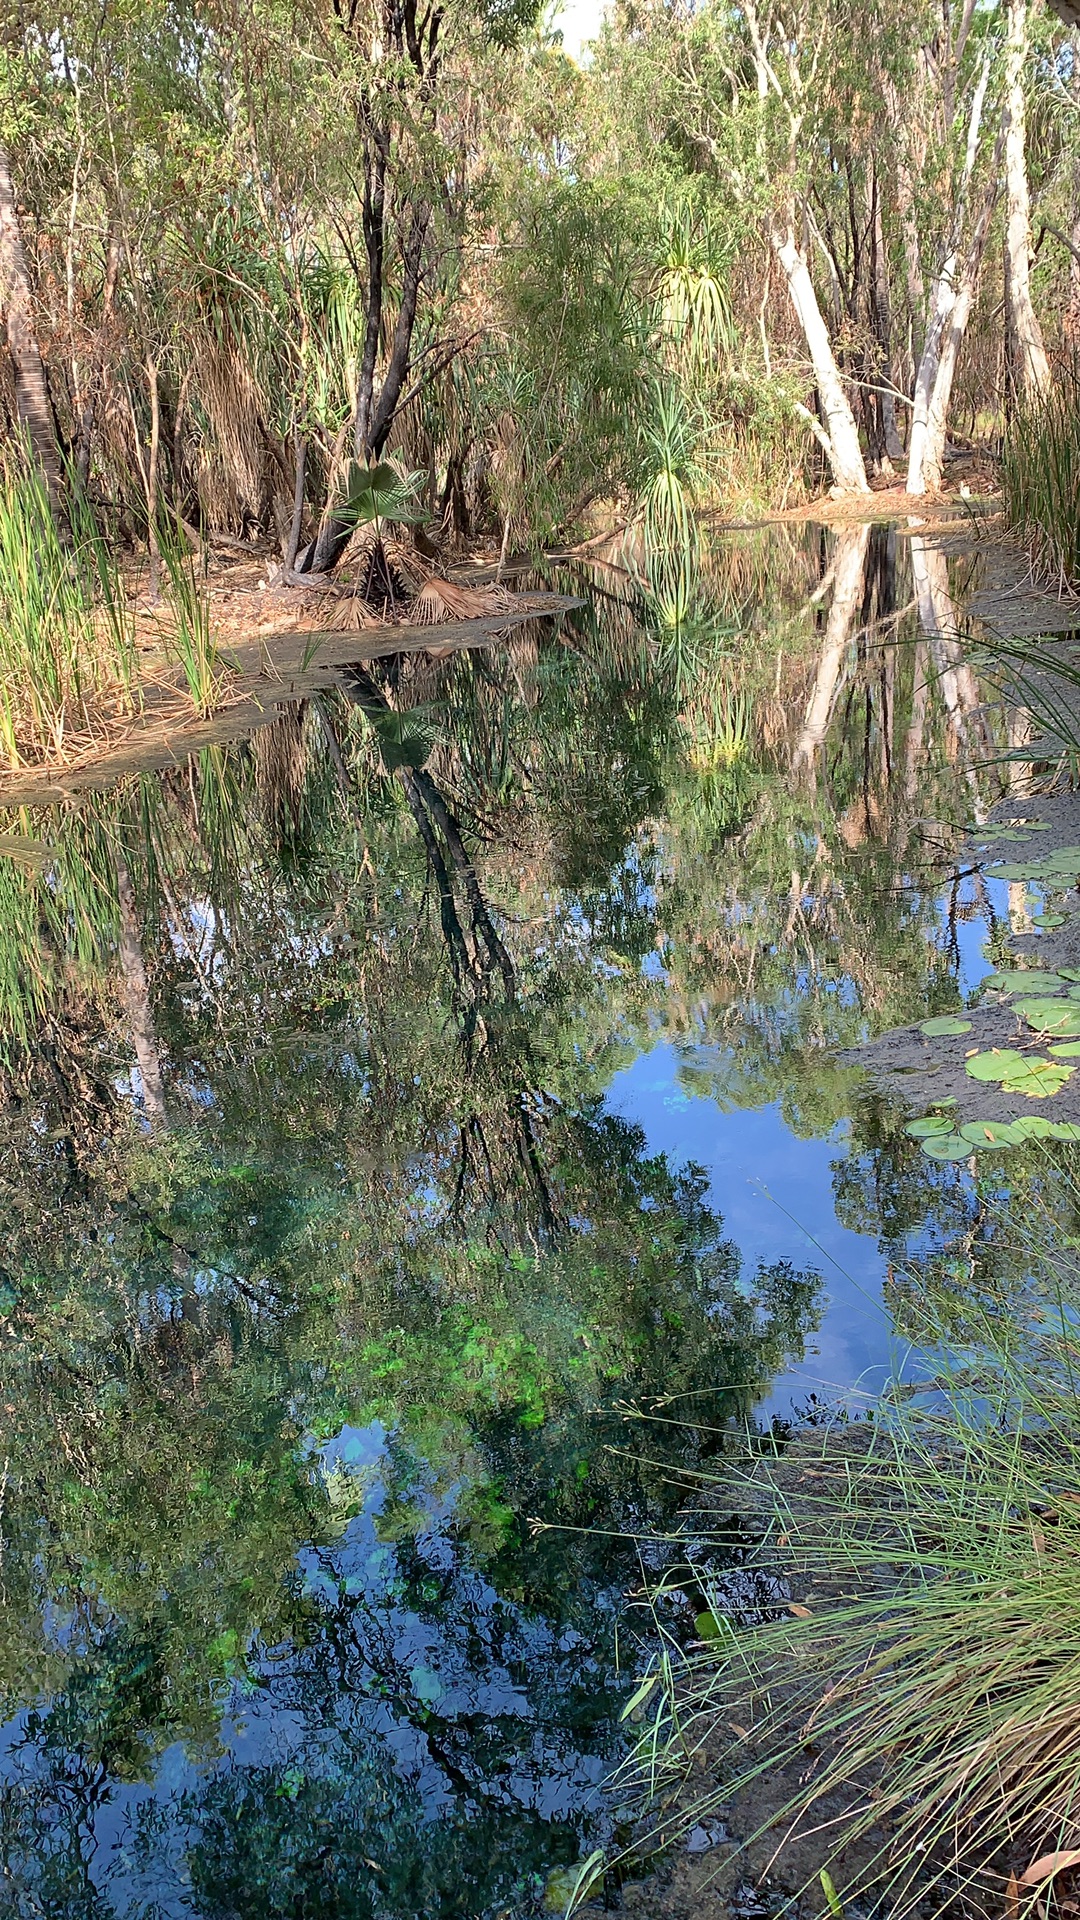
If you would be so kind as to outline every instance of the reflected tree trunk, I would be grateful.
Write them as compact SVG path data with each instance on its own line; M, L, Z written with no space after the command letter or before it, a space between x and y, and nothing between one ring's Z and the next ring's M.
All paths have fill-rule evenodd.
M794 750L794 767L812 768L825 739L842 673L845 654L850 641L852 628L863 600L865 563L871 530L869 522L841 530L838 534L834 564L834 584L820 659L804 723Z
M989 745L982 709L983 705L978 684L969 662L964 658L944 548L921 535L913 534L910 541L913 574L921 626L928 638L935 682L939 686L953 734L965 764L965 776L975 792L975 772L970 760L974 750ZM985 817L985 809L977 802L976 818Z
M119 911L118 955L121 993L140 1076L147 1119L152 1130L163 1131L167 1123L160 1057L141 943L141 933L130 875L123 854L118 849L115 860Z

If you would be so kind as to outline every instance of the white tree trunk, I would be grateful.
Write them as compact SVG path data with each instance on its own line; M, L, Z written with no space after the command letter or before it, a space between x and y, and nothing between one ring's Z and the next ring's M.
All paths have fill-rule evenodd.
M1041 329L1032 303L1030 280L1030 202L1026 162L1026 116L1023 78L1029 40L1028 0L1009 0L1006 69L1006 126L1005 149L1006 203L1006 280L1008 333L1012 373L1018 390L1027 400L1038 400L1050 390L1050 372Z
M795 746L794 763L796 768L811 768L825 740L854 620L862 602L866 551L869 543L870 526L868 522L844 529L838 534L833 565L834 586L820 658L803 727Z
M909 473L908 492L921 492L940 488L945 458L948 414L960 349L969 319L983 254L999 190L998 170L1000 140L993 159L993 172L986 191L957 288L948 326L942 342L926 419L920 487L912 487Z
M921 495L930 483L925 475L930 415L945 338L951 324L958 295L957 279L960 272L961 246L967 196L977 156L979 136L990 70L989 59L984 61L973 96L969 118L964 161L958 186L948 245L933 291L926 338L916 377L908 455L907 492Z
M856 423L842 381L806 259L796 242L792 222L773 222L770 235L773 251L785 275L792 303L805 337L825 420L824 443L836 489L843 493L867 493L869 489Z

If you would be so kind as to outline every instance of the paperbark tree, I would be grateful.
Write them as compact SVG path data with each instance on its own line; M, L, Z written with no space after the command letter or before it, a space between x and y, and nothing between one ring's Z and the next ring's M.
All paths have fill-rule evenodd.
M1041 329L1032 301L1030 281L1030 201L1026 156L1026 117L1024 77L1030 42L1030 20L1028 0L1008 0L1008 31L1006 47L1006 121L1005 144L1006 215L1005 261L1006 275L1006 312L1010 373L1017 393L1029 400L1040 399L1050 388L1050 372Z
M804 722L794 750L795 768L812 769L826 736L842 675L844 656L850 641L852 628L863 599L866 555L871 531L869 523L843 529L838 535L833 568L833 588L821 654Z
M802 144L807 135L807 120L818 93L821 64L828 48L827 14L808 26L806 38L796 43L771 8L763 15L753 0L747 0L744 8L760 110L757 156L758 190L770 176L764 134L765 116L772 107L780 118L786 165L776 179L775 209L767 222L771 249L784 275L793 308L805 339L824 420L818 423L803 409L826 455L837 493L864 493L869 491L859 434L805 254L797 239L798 194L796 189Z
M8 149L0 144L0 307L3 311L7 344L12 363L18 416L45 480L54 512L63 519L63 488L61 460L43 360L35 323L33 294L23 241Z

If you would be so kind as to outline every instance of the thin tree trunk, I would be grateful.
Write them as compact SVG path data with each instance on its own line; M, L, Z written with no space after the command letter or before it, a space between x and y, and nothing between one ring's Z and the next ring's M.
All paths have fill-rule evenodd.
M945 256L935 284L925 342L916 377L908 455L907 492L920 495L927 490L926 464L930 414L944 343L957 301L961 242L969 187L975 164L990 67L988 58L984 61L972 99L964 161Z
M111 330L122 247L116 231L110 231L102 300L102 309L93 364L78 424L75 453L75 467L80 485L85 488L89 479L93 431L97 408L104 379L104 370L109 334Z
M61 460L44 367L34 321L33 298L7 149L0 144L0 304L5 314L7 343L13 366L18 417L28 436L31 450L44 478L55 515L66 533Z
M927 413L920 488L912 487L909 473L908 492L936 490L941 484L945 456L948 413L960 349L969 319L983 254L999 190L998 168L1001 143L999 139L993 161L993 171L975 227L938 360L933 388Z
M166 1112L160 1060L141 944L140 930L130 875L122 853L118 849L115 858L119 911L118 953L121 991L140 1077L147 1119L152 1131L162 1131L166 1125Z
M864 590L865 562L871 529L869 523L843 529L837 536L833 591L820 658L804 723L794 750L794 767L812 768L825 739L854 619L861 605Z
M385 232L385 190L389 137L384 126L373 126L371 132L373 151L365 179L362 220L368 263L368 284L364 349L358 378L354 419L354 451L358 461L365 457L373 406L374 380L382 322Z
M833 475L837 492L861 494L869 491L862 451L853 411L846 395L805 257L795 240L792 221L773 222L770 233L773 252L784 273L792 303L806 339L825 422L821 437Z
M290 572L295 564L302 532L305 486L307 442L298 427L294 427L294 487L291 523L284 558L285 571Z
M880 179L874 166L871 191L873 277L872 296L875 334L881 358L881 384L878 395L886 457L889 462L901 462L904 457L904 450L897 424L895 395L893 389L891 305L887 256L885 252L881 205Z
M1005 147L1006 207L1006 317L1009 367L1015 391L1029 401L1043 397L1050 387L1050 372L1041 329L1033 306L1030 282L1030 201L1026 161L1026 116L1023 78L1029 40L1029 16L1027 0L1008 0L1008 28L1006 66L1006 124Z

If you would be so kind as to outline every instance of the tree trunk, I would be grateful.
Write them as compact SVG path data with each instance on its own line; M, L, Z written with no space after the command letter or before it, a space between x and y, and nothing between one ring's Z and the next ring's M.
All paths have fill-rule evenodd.
M872 287L871 296L875 336L879 350L881 383L877 393L886 458L890 463L903 461L904 450L897 424L895 395L893 389L891 305L887 256L885 252L881 207L880 179L874 166L871 190Z
M1006 69L1006 123L1005 148L1006 206L1006 316L1009 367L1015 393L1029 401L1043 397L1049 389L1050 373L1040 325L1032 303L1030 280L1030 202L1026 162L1026 122L1023 78L1029 39L1028 0L1008 0L1008 27Z
M0 144L0 301L6 320L6 338L13 365L18 416L28 438L33 455L46 482L54 513L67 531L60 454L41 352L34 323L33 298L7 149Z
M960 349L969 319L983 254L999 190L998 168L1001 143L999 139L993 161L993 173L987 188L957 289L947 330L941 347L928 409L922 450L921 485L913 486L909 471L908 492L922 492L940 487L945 459L948 412Z
M838 493L863 494L869 491L855 417L846 394L806 260L795 240L792 221L772 223L770 237L773 251L785 275L792 303L806 339L825 422L821 436Z
M794 767L812 768L825 739L854 619L862 603L865 573L865 559L871 531L869 522L843 529L838 535L833 566L834 584L820 659L804 723L794 750Z
M916 377L908 455L907 492L920 495L927 490L926 467L929 420L945 338L952 319L958 295L957 279L960 272L960 253L968 191L975 164L990 67L988 58L983 64L973 96L969 118L965 154L945 255L934 286L925 342Z
M118 893L119 923L118 953L121 991L141 1081L147 1120L152 1130L163 1130L167 1123L160 1061L141 943L140 930L130 875L122 852L117 850L115 861Z

